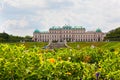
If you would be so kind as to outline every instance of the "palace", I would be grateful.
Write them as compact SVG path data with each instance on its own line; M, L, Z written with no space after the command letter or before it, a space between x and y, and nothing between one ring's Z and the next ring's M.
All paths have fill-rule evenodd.
M48 32L42 32L37 29L33 32L33 41L41 42L56 41L64 41L64 40L72 42L89 41L87 42L98 41L103 41L104 38L106 34L102 32L99 28L95 31L86 31L85 28L84 28L81 26L77 26L73 27L68 25L64 25L61 29L61 27L52 26L54 27L50 28Z

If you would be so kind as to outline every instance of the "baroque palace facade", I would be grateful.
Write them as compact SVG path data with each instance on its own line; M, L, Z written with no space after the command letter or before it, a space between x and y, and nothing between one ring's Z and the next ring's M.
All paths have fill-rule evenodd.
M73 27L68 25L64 25L61 29L61 27L57 27L53 26L54 27L50 28L48 32L40 32L37 28L33 33L33 41L41 42L56 41L64 41L64 40L72 42L89 41L89 42L98 41L103 41L104 37L105 37L105 33L104 33L99 29L98 29L95 31L86 31L85 28L81 27L82 26L77 26Z

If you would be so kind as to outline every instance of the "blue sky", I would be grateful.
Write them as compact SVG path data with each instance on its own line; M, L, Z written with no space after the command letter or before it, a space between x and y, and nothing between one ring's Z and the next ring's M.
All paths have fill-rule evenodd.
M81 26L85 27L87 31L93 31L99 28L104 32L107 32L120 26L120 0L0 0L0 32L2 32L4 31L10 34L22 36L31 35L32 37L33 32L35 29L39 29L41 31L45 31L49 30L50 27L55 26L61 26L61 27L66 24L73 26Z

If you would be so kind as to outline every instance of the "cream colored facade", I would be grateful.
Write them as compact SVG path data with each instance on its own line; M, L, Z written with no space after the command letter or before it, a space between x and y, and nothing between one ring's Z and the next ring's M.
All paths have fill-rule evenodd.
M99 29L98 29L95 31L86 31L85 28L84 28L80 26L75 27L73 28L72 26L66 25L61 28L59 27L54 27L50 28L48 32L40 32L39 30L35 30L33 34L33 41L41 42L56 41L65 41L63 40L74 42L89 41L87 42L99 41L103 41L104 37L105 37L105 33L104 33Z

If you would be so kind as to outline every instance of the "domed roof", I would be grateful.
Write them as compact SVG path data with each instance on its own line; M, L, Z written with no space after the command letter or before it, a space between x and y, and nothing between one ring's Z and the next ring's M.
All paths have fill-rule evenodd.
M52 30L57 30L61 29L60 26L53 26L49 29Z
M102 32L101 29L97 28L99 29L96 29L96 32Z
M86 29L81 26L74 26L73 30L74 29L77 29L84 30Z
M37 29L33 32L35 33L39 33L41 32Z
M63 29L72 29L72 27L68 25L65 24L63 27Z

